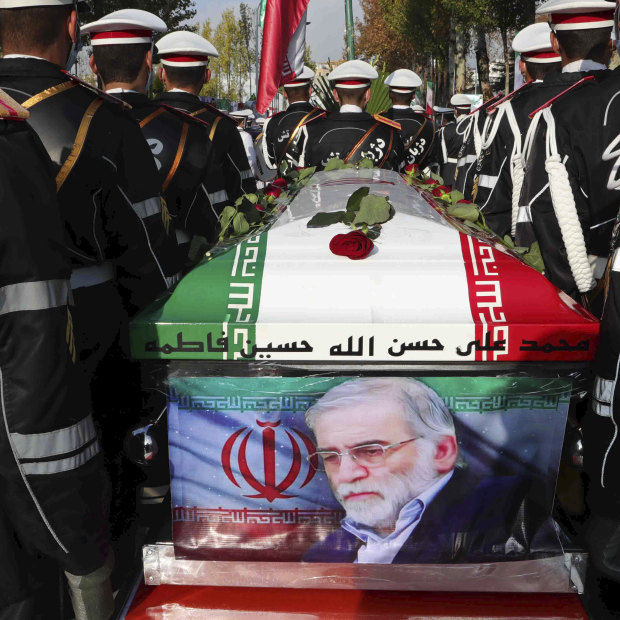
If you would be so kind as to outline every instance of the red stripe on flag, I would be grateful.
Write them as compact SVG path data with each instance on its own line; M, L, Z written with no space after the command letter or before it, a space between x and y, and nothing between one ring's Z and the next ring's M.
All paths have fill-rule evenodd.
M264 24L260 74L257 97L257 110L260 115L267 110L280 85L296 78L296 71L300 67L286 67L288 75L284 81L281 81L289 44L299 26L310 0L267 0Z

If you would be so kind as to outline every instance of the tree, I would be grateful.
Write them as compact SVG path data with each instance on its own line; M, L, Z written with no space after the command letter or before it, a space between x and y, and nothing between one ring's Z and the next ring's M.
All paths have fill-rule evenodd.
M219 53L219 57L213 71L217 70L220 88L218 92L219 96L232 100L238 100L243 99L243 83L242 74L246 72L244 55L242 49L244 44L241 38L240 28L233 9L223 10L221 21L215 30L212 41Z
M316 71L316 67L317 67L316 63L313 61L311 47L306 43L304 51L304 64L314 71Z
M254 68L254 64L256 60L256 54L253 48L252 42L253 36L253 27L252 10L249 6L242 2L239 7L240 15L238 23L241 40L244 43L240 50L242 61L247 69L247 73L249 81L249 89L252 93L252 75Z
M177 30L181 25L195 17L196 13L195 4L194 0L132 0L131 4L131 8L145 10L159 16L166 24L169 31ZM92 5L93 9L94 21L111 12L122 9L127 8L127 0L93 0ZM91 21L89 13L87 21Z

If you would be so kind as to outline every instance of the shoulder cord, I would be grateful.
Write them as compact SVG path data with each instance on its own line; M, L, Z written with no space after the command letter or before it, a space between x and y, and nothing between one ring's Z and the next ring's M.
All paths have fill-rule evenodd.
M272 166L270 158L267 149L267 138L266 134L268 125L271 119L266 119L263 128L261 136L256 141L261 140L261 148L264 161L267 166L270 170L275 170L276 166Z
M557 144L555 121L550 108L545 108L542 112L547 123L545 168L548 174L550 191L555 214L559 224L571 271L577 285L579 292L584 293L593 288L596 283L588 257L582 228L579 220L573 195L567 171L558 151Z
M475 119L473 122L473 130L474 146L476 158L480 156L482 145L482 137L479 129L477 115L474 115ZM486 119L485 122L486 124Z
M511 234L513 238L516 234L516 226L517 222L520 196L524 178L524 171L522 159L522 154L521 133L511 103L507 102L505 105L505 116L510 126L513 136L514 143L512 152L510 158L510 171L512 182L511 209Z

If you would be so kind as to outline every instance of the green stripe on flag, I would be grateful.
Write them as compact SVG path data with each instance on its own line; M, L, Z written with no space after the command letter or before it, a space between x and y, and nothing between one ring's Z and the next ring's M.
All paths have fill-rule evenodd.
M261 0L259 18L259 23L261 28L263 28L264 24L265 14L266 10L267 0Z
M130 334L132 359L189 359L230 360L239 359L242 351L250 351L255 341L256 331L255 327L259 311L262 282L268 232L244 241L226 254L198 266L181 281L170 298L164 301L157 302L132 321Z

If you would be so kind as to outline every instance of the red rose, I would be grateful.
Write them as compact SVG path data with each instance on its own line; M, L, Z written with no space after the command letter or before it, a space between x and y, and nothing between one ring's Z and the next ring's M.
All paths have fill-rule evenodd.
M432 191L432 195L435 197L441 198L447 194L451 191L449 187L445 186L436 186Z
M339 234L334 236L330 242L329 247L332 253L341 256L345 256L353 260L359 260L368 256L372 250L374 246L373 242L363 233L359 231L353 231L346 234Z
M280 195L282 191L280 187L272 186L270 186L264 192L266 196L272 196L277 199Z
M413 163L414 164L408 164L405 168L405 172L417 172L419 168L417 164Z
M473 204L472 201L467 200L463 199L458 201L457 200L457 204Z
M270 185L276 187L280 187L278 188L284 189L287 187L287 183L285 179L283 178L278 178L273 181L272 181Z
M438 181L429 178L424 180L424 184L431 185L439 185Z
M257 204L255 206L256 210L263 212L265 211L265 207L263 205Z

